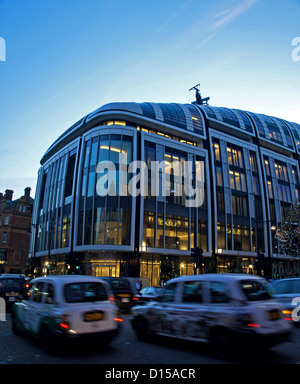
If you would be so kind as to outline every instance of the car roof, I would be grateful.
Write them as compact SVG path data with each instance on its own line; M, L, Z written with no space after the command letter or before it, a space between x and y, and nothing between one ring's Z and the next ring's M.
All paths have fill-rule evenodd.
M295 281L300 280L300 278L285 278L281 279L272 281L272 284L277 283L284 281Z
M0 276L0 279L8 279L6 278L13 279L25 279L25 276L23 275L18 275L8 274L4 274Z
M61 284L76 282L85 281L90 282L88 281L95 282L100 282L101 280L100 278L88 275L48 275L50 276L43 277L39 277L32 279L30 283L41 281L45 282L49 281L55 282ZM103 279L102 281L106 284L106 283Z
M215 274L211 273L213 274L190 275L188 275L177 277L167 281L168 285L171 282L181 281L185 281L187 280L191 281L195 280L210 281L212 280L217 281L232 281L247 280L251 279L255 280L259 280L263 279L262 277L255 275L244 274L238 273L231 273L219 274L215 273Z

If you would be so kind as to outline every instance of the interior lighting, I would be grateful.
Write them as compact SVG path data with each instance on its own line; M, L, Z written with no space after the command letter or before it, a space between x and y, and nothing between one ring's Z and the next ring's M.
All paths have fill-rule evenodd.
M101 147L100 145L100 149L102 149L109 150L109 149L114 152L121 153L128 153L124 150L121 151L121 149L112 147L110 148L107 146L102 145Z

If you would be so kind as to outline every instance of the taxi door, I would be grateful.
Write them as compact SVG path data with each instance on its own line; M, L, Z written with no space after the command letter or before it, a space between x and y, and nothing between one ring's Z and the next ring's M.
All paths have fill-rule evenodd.
M151 307L152 315L151 326L156 333L164 335L173 336L174 334L174 330L175 320L174 315L178 301L178 290L180 285L177 281L173 283L171 283L165 287L164 292L159 302L156 303L155 307Z
M207 294L206 283L200 280L186 280L182 282L182 288L181 286L179 301L174 312L174 317L176 320L174 324L174 333L180 338L200 341L204 341L208 338L207 315Z
M32 291L30 295L30 299L27 302L27 306L26 310L24 314L24 325L27 330L35 334L39 333L38 332L39 324L41 316L43 311L44 305L44 297L43 293L46 282L38 282L32 285Z

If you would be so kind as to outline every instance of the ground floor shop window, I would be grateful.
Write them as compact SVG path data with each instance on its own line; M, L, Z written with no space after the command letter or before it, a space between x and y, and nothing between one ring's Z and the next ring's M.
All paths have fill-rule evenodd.
M243 257L234 257L222 256L218 256L217 259L217 273L238 273L253 274L257 274L257 271L255 269L255 258L247 257L241 258Z
M151 254L142 254L140 262L140 277L144 277L149 279L151 286L156 286L163 285L167 281L172 278L184 275L192 275L194 272L194 267L192 262L190 256L171 256Z

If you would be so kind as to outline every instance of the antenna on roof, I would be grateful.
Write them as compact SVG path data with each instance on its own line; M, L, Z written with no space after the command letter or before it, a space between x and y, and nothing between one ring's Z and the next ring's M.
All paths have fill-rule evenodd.
M200 91L200 84L198 84L193 87L189 89L190 90L188 91L195 90L195 93L196 101L192 102L192 104L201 105L208 105L208 101L210 100L210 97L202 98Z

